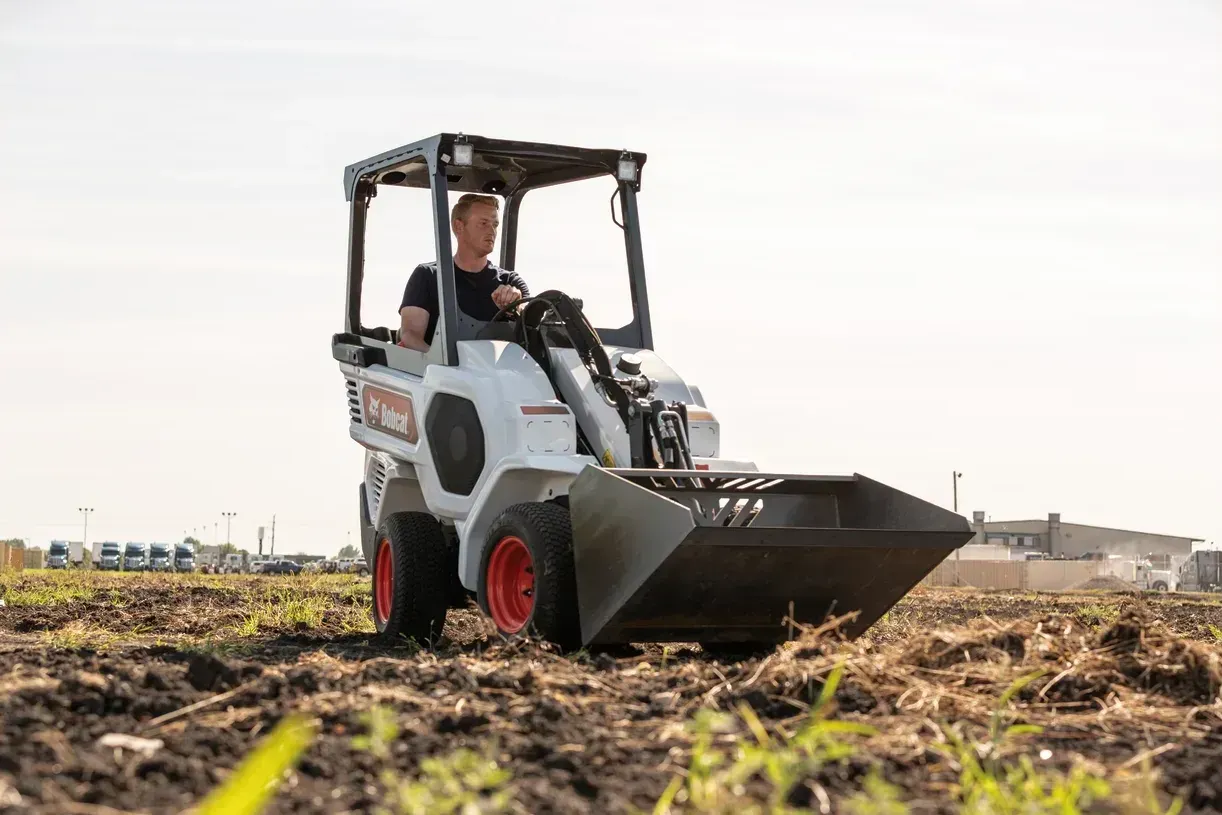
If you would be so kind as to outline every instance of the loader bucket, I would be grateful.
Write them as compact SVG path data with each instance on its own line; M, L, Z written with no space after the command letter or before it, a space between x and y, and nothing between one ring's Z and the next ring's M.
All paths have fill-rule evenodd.
M581 633L584 645L655 642L776 643L788 638L787 615L799 623L818 624L831 615L859 612L840 630L851 639L863 633L957 548L974 536L966 518L862 476L820 476L698 471L612 469L588 466L574 479L569 498Z

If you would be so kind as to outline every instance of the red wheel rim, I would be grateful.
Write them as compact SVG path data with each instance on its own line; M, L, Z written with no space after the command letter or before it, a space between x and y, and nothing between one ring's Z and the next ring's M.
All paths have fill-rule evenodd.
M516 633L524 627L533 609L534 571L530 552L522 540L513 536L506 536L499 541L490 556L487 569L488 607L493 620L499 629L507 633Z
M378 552L376 556L374 586L374 597L375 613L380 623L385 624L389 619L391 609L394 585L394 574L390 542L384 538L380 543Z

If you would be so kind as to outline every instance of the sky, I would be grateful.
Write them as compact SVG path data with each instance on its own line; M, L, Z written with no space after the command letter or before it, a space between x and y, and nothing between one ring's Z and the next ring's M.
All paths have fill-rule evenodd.
M1063 520L1222 541L1222 7L1211 0L836 3L824 0L743 4L675 2L417 4L372 0L313 5L276 0L0 2L0 537L81 539L85 506L90 540L226 540L254 551L258 527L276 523L276 552L328 554L358 540L357 497L363 450L350 439L343 379L329 353L330 335L343 329L347 220L344 166L440 131L643 151L643 238L657 352L703 393L722 425L724 455L754 460L764 472L861 473L951 509L953 472L959 471L958 510L999 520L1063 516ZM627 295L605 182L524 205L519 273L584 298L590 311L613 320ZM374 201L365 322L393 326L403 285L415 264L433 256L424 200L408 194Z

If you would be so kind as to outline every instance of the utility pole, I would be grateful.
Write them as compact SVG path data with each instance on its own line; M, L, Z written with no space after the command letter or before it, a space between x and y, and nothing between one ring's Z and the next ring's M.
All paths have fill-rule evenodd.
M226 545L229 547L230 543L231 523L232 517L236 516L237 512L224 512L220 513L227 519L227 528Z
M277 516L273 515L273 520L271 530L270 555L274 556L275 530L275 525L276 517Z
M82 548L85 549L88 547L87 538L87 527L89 514L93 512L93 508L78 507L78 511L84 515L84 524Z

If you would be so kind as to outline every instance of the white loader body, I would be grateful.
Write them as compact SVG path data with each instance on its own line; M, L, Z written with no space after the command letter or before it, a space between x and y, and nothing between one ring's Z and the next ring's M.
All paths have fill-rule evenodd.
M524 502L547 501L567 495L572 481L586 465L615 466L630 461L627 432L613 406L606 401L574 349L549 349L564 403L558 399L545 373L521 346L502 340L460 341L458 366L430 365L423 378L381 366L362 367L341 364L349 395L351 437L366 448L364 511L375 531L392 512L425 511L456 530L459 547L459 579L465 589L476 591L485 532L503 507ZM442 485L424 427L433 397L444 393L464 398L474 404L483 433L483 468L468 495L449 492ZM715 470L756 471L752 462L719 460L719 424L710 412L698 409L689 422L691 451L699 467ZM657 381L656 395L668 402L680 401L700 409L699 392L689 387L654 351L631 349L641 363L641 373ZM578 453L578 427L602 454L601 459ZM366 559L374 561L373 541L366 536L362 542ZM606 347L613 364L624 350Z

